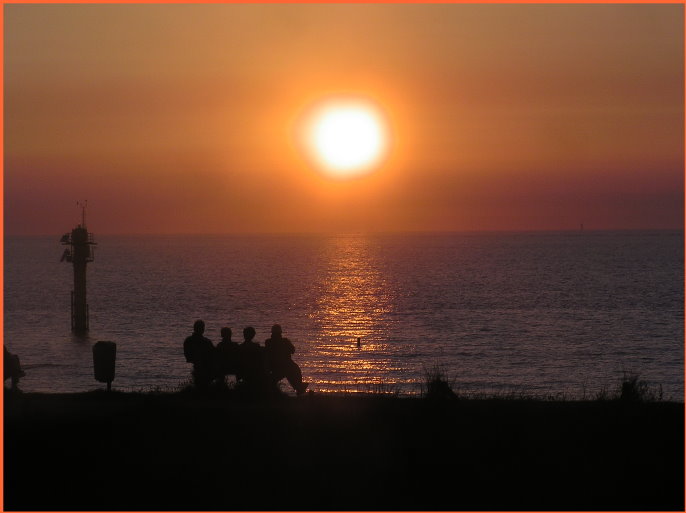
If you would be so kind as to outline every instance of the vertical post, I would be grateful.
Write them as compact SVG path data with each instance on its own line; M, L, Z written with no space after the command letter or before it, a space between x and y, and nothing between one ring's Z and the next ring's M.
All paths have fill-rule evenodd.
M93 351L94 373L96 380L107 384L107 391L111 392L111 384L115 377L116 343L109 341L100 341L93 345Z

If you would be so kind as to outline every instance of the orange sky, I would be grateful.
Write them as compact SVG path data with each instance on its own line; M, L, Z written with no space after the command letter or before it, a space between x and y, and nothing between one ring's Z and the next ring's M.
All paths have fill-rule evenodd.
M62 234L78 221L77 199L89 201L89 228L96 233L193 233L448 230L529 230L592 229L675 228L683 227L684 168L683 5L387 5L379 4L59 5L5 5L5 146L4 177L6 234ZM331 93L352 93L370 98L385 110L392 134L390 157L372 175L344 182L324 178L299 151L294 138L294 122L309 104Z

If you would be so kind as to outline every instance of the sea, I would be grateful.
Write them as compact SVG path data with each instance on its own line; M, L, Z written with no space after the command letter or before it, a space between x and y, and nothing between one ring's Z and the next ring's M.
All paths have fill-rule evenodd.
M87 270L90 328L86 336L71 333L70 295L73 288L73 265L61 260L60 236L4 237L4 345L19 357L26 373L19 386L26 392L84 392L107 387L94 379L92 344L104 340L117 343L115 391L174 391L189 385L191 369L181 347L197 318L206 321L206 334L216 345L222 327L229 326L240 343L244 326L255 327L260 344L270 335L270 327L277 322L296 347L295 359L314 392L381 393L414 396L425 393L427 380L438 373L459 395L484 397L517 396L570 399L587 399L615 393L623 377L637 376L663 399L684 400L684 231L585 231L569 232L283 235L99 236L94 226L96 246ZM285 393L293 393L285 379L281 386Z

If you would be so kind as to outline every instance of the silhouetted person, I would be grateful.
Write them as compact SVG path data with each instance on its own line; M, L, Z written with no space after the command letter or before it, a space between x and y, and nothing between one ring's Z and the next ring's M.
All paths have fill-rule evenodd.
M271 376L272 381L276 383L285 377L298 395L302 395L309 384L302 381L302 375L300 367L291 359L291 355L295 352L295 348L289 339L282 337L282 329L280 325L276 324L271 329L271 338L265 341L265 349L267 357L267 361Z
M201 320L196 320L193 326L193 334L185 339L184 344L184 353L186 361L193 364L193 372L192 370L193 381L197 387L203 389L208 387L215 377L214 364L215 348L211 341L203 336L205 329L205 323Z
M246 327L243 331L244 341L239 347L239 376L245 386L254 391L264 391L268 382L264 352L264 348L257 343L253 341L256 333L254 327Z
M235 375L239 374L239 344L232 341L232 330L228 327L223 327L220 332L223 339L216 345L216 360L217 378L221 385L224 381L225 376L231 374Z
M11 379L11 388L17 390L20 378L25 376L25 372L21 368L20 362L18 356L9 352L5 346L3 346L4 352L4 380Z

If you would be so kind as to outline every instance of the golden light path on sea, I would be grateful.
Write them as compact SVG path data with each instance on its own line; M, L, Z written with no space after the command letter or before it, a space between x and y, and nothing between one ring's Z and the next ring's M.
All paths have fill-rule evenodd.
M385 387L392 388L394 384L391 375L400 369L392 365L390 358L384 357L391 348L385 338L388 328L388 315L393 309L393 296L368 238L333 237L326 251L328 260L327 271L322 278L315 310L309 315L319 327L319 339L311 363L315 370L321 370L329 374L337 374L335 389L325 380L314 380L316 389L322 391L381 391ZM358 337L362 345L357 346Z

